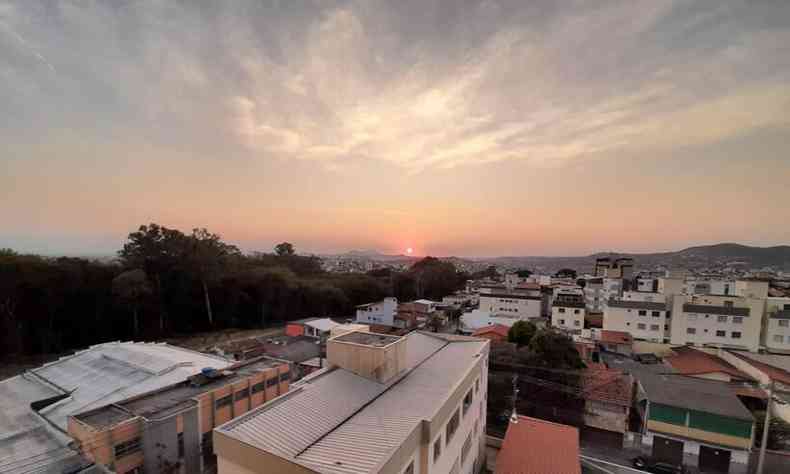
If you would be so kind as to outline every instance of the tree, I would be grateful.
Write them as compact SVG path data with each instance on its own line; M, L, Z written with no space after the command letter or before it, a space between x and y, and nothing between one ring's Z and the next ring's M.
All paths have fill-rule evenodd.
M274 249L276 254L279 256L290 256L295 254L295 250L293 245L288 242L283 242L276 245Z
M531 276L533 272L527 269L521 269L515 272L515 274L520 278L527 278Z
M452 263L428 256L414 263L408 272L414 280L415 291L417 298L425 298L440 299L447 295L452 293L462 287L465 282L456 270Z
M531 354L529 364L547 367L565 369L580 369L585 367L571 338L559 332L552 329L543 329L536 332L529 343L529 349Z
M514 343L519 347L523 347L528 345L537 331L537 327L533 323L526 321L516 321L508 331L508 342Z
M569 268L563 268L556 272L555 277L558 278L565 278L576 279L578 273L574 270Z
M210 295L207 283L215 281L229 264L232 258L240 255L239 249L233 245L224 243L218 234L210 233L206 228L195 228L186 240L185 259L186 266L199 281L202 288L207 318L210 326L214 326L214 321Z
M112 280L112 290L114 295L124 303L131 305L133 317L133 332L134 336L139 336L139 308L144 298L152 294L152 289L146 274L142 269L136 269L123 272Z

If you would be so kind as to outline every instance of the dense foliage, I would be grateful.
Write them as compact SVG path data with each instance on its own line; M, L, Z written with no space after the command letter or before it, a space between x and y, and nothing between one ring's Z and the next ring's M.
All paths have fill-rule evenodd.
M33 255L20 255L9 249L0 249L0 355L60 352L110 340L147 340L178 334L232 327L260 327L300 318L318 316L354 317L354 306L392 295L404 300L422 297L438 299L462 287L466 276L456 272L452 264L428 256L404 272L387 271L376 274L340 274L324 272L317 258L297 255L291 243L278 244L274 253L242 254L239 249L203 228L187 233L155 224L142 226L129 235L115 262L105 263L78 258L49 258Z

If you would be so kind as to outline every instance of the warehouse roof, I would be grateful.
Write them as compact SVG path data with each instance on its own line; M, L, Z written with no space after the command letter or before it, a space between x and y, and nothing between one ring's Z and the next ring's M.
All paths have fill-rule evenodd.
M385 385L339 368L330 369L293 387L291 392L218 428L216 431L319 472L336 473L377 472L394 451L424 420L432 418L460 380L473 368L489 341L438 334L415 332L407 336L406 370Z
M679 375L650 373L646 371L641 371L635 375L644 389L647 397L650 402L681 408L704 412L750 421L755 421L751 414L732 391L728 389L728 383Z

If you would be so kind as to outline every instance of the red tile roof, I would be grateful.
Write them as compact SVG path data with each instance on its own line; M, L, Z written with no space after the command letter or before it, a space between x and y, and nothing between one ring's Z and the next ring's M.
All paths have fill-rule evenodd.
M629 332L606 330L601 330L600 333L600 342L606 343L625 344L633 344L633 339Z
M673 349L674 354L664 358L665 362L669 363L678 373L686 375L698 375L717 372L723 373L740 380L753 381L754 379L748 375L722 359L714 355L688 347L679 347Z
M497 455L495 473L500 474L581 474L579 455L579 434L577 428L519 415L517 423L510 423L501 449Z
M585 399L614 404L621 406L630 406L632 402L633 386L633 380L630 375L624 374L621 370L602 368L597 364L588 364L588 369L584 371L581 380Z
M730 353L744 360L757 369L767 375L770 379L783 384L790 385L790 372L785 370L759 361L735 351L727 351Z
M478 336L489 333L494 333L507 338L509 329L507 326L499 324L495 324L476 330L473 334L473 336Z

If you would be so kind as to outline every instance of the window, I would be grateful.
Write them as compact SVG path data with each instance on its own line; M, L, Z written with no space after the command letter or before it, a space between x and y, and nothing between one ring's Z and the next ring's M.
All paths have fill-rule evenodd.
M258 393L265 390L265 382L260 382L255 384L251 387L251 390L252 394Z
M646 324L642 323L638 323L640 324L637 324L637 328L641 330L647 329L646 328Z
M290 372L284 372L279 375L279 382L285 382L290 380Z
M232 404L232 395L228 395L221 398L219 398L216 402L216 408L219 409L223 407L228 406Z
M138 437L125 442L119 443L114 446L114 454L116 459L118 459L134 453L141 451L141 439Z
M407 467L403 472L403 474L414 474L414 461L411 461Z
M689 334L696 334L696 328L687 328L686 333Z
M245 399L248 398L248 389L244 389L240 391L234 393L234 401L240 401Z
M580 310L579 309L575 309L574 312L574 314L579 314L580 312Z
M689 314L687 319L690 321L696 321L698 318L696 314Z
M732 332L731 335L732 338L735 339L740 339L741 337L741 332Z
M276 377L266 380L266 387L269 388L277 385L278 383L278 379L279 378Z
M558 311L560 313L565 313L565 308L559 308Z
M448 443L451 441L452 437L457 430L459 423L459 418L460 418L458 409L456 410L453 415L448 422L446 428L446 436L445 434L446 443L450 444Z
M773 337L773 341L775 342L782 343L783 341L783 336L781 335L774 335Z
M716 332L716 336L719 337L724 337L726 336L726 332L722 330L717 330Z
M728 317L723 315L719 315L717 318L717 322L722 322L726 323L728 321Z
M725 301L724 303L724 307L728 308L732 308L733 306L733 302L731 301Z
M650 327L651 331L658 331L660 328L660 326L658 325L651 325Z
M465 441L462 448L461 455L461 464L462 466L465 462L468 456L471 447L472 441L472 433L470 432Z
M563 325L565 324L565 320L564 319L560 319L559 321L558 319L558 323L559 325Z
M646 310L639 310L638 313L639 316L646 316L647 313Z
M435 462L438 460L441 455L442 450L441 435L440 435L434 443L433 460Z
M178 457L183 459L185 450L184 447L184 433L182 432L178 434L177 438L178 442Z
M735 324L742 324L743 320L743 318L741 317L736 317L738 316L734 317L733 316L732 323Z
M779 320L778 325L781 327L786 327L790 326L790 320L785 319L783 320Z
M468 410L471 405L473 396L472 389L470 389L467 393L463 400L462 407L464 416L467 414Z
M652 311L651 314L652 317L660 317L660 311Z

